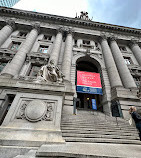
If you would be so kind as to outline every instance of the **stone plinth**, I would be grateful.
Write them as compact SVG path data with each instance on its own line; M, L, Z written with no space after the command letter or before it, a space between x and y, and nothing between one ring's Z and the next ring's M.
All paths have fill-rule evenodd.
M12 144L10 145L15 144L17 143L22 146L28 145L35 146L39 146L43 143L50 142L64 142L64 141L61 134L60 127L61 119L62 105L62 101L63 97L61 96L45 95L38 94L18 93L15 98L8 113L5 118L1 127L0 135L0 139L4 145Z

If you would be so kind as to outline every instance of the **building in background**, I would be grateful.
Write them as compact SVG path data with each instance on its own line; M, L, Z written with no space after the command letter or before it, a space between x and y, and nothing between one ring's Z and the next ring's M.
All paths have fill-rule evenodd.
M33 158L40 157L140 157L141 153L140 147L141 143L136 129L133 125L129 125L130 116L128 110L132 105L136 106L139 113L141 108L141 95L139 90L141 83L141 30L133 28L119 26L91 21L87 12L81 12L80 16L72 18L21 10L2 7L0 9L0 104L0 157L5 158L18 157L22 158L29 157Z
M0 6L5 7L12 7L21 0L0 0Z

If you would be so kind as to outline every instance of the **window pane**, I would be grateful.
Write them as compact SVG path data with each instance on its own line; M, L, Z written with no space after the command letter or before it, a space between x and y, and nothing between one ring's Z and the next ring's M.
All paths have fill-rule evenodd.
M40 46L40 50L39 48L40 53L48 53L48 46Z
M1 63L0 66L0 71L1 73L4 67L5 67L7 63Z
M11 50L16 51L18 51L19 47L21 43L19 43L13 42L11 48Z
M130 57L124 57L124 60L127 65L133 64L132 63Z
M83 40L83 44L85 44L90 45L90 41Z
M37 76L38 72L40 69L40 67L38 66L32 66L31 70L29 74L29 76Z
M26 37L27 33L25 32L21 32L20 31L19 36L23 37Z
M52 37L53 36L44 35L44 40L49 40L50 41Z
M119 46L120 50L123 51L127 51L125 46Z

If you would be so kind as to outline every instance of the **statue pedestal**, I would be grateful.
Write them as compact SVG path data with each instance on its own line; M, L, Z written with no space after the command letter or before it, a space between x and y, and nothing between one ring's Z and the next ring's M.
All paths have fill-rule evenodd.
M9 93L8 90L10 86L16 93L16 95L6 116L0 128L0 139L3 145L8 145L31 146L39 146L43 144L50 143L65 143L64 139L62 137L61 129L60 129L62 109L63 104L64 100L64 94L67 94L73 96L73 93L66 87L68 85L55 83L53 84L35 83L27 81L21 81L13 79L6 79L0 78L1 85L5 87L5 92ZM24 92L24 93L19 92L21 91Z

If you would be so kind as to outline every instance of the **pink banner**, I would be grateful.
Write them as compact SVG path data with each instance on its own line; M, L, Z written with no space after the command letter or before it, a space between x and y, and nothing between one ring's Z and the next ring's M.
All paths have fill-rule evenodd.
M100 75L99 73L86 72L82 71L77 71L77 86L84 86L89 87L102 88L101 84Z

